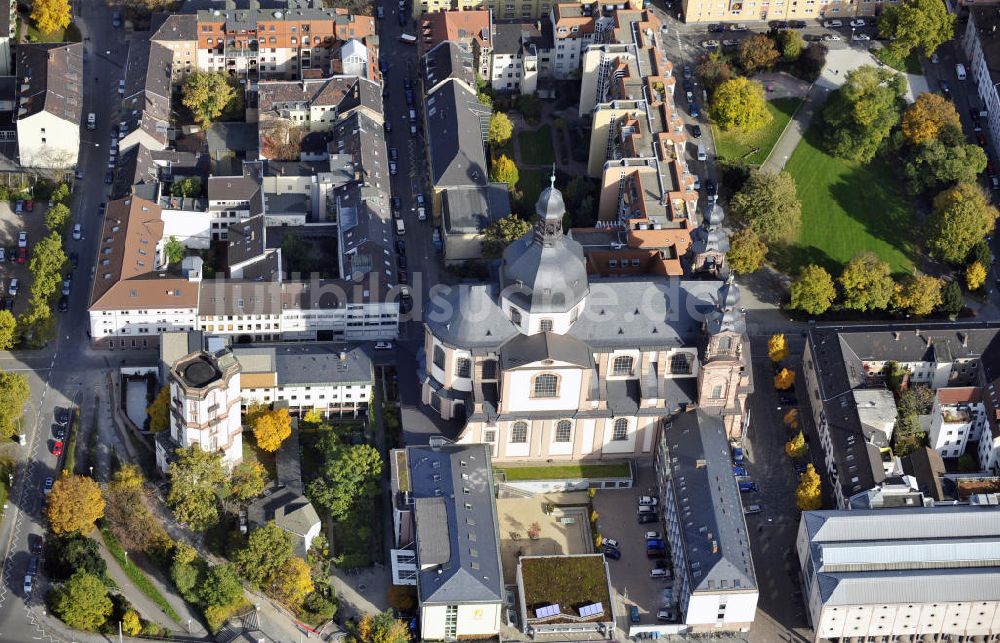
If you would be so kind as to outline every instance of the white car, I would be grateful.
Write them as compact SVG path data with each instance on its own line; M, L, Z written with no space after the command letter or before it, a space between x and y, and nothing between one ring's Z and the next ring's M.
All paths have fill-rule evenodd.
M606 546L615 548L619 548L619 544L617 540L609 538L602 538L601 543L602 546Z
M658 498L651 496L641 496L638 502L640 506L647 506L654 507L658 505Z
M828 41L840 41L841 39L840 35L834 34L828 34L824 36L823 35L823 40Z
M707 49L714 49L719 47L720 43L716 40L705 40L707 41L702 41L701 46Z
M737 47L739 44L739 40L728 39L722 41L722 45L724 48Z
M396 175L398 172L397 164L393 161L389 161L389 170L391 175Z
M427 219L426 210L424 206L417 206L417 217L419 221L424 221Z
M392 346L391 342L379 341L374 345L375 350L392 350Z
M852 40L857 41L868 41L870 40L870 36L866 34L855 34L852 36Z
M28 237L26 232L23 231L18 234L18 248L27 248Z
M69 296L71 288L71 279L66 279L62 281L62 287L61 294L64 296Z
M850 27L864 27L867 25L866 24L865 20L861 19L854 19L849 22Z
M32 592L33 584L33 579L31 575L25 575L23 584L24 596L30 596Z
M841 20L828 20L823 23L823 26L827 28L836 28L844 26Z
M82 229L81 224L75 224L72 230L72 236L73 240L77 240L78 241L82 239Z
M760 513L763 510L759 504L751 504L744 509L744 514L749 515Z
M645 534L645 540L662 540L662 537L659 531L647 531Z
M8 294L12 297L16 297L18 290L19 283L17 278L12 278L9 283L8 290Z

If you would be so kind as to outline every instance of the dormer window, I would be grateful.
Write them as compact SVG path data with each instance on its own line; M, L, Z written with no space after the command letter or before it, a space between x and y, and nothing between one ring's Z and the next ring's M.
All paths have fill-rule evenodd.
M612 375L619 376L627 376L632 374L633 365L634 361L632 357L627 355L625 356L618 356L614 359L612 371Z
M510 313L510 319L513 324L518 327L521 327L522 321L521 314L519 310L511 308Z
M553 323L551 319L541 319L539 325L539 332L551 332L553 328Z

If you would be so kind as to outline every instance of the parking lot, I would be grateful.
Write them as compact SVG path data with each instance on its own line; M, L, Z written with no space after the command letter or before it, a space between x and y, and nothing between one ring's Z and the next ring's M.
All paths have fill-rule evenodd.
M18 279L17 294L14 300L12 312L17 316L26 309L28 304L28 292L31 282L28 266L33 245L46 234L44 219L46 203L36 202L31 213L25 210L20 214L15 213L15 204L11 202L0 202L0 247L4 252L4 260L0 265L0 281L2 281L2 302L5 307L9 307L11 298L9 290L12 279ZM21 231L27 232L27 251L24 263L18 263L18 236Z
M618 560L608 560L612 587L623 603L621 612L617 613L620 627L628 633L629 628L628 605L638 606L641 625L657 624L656 611L667 604L666 594L671 585L669 581L650 578L650 573L656 561L646 557L645 532L652 531L663 533L662 523L638 524L636 514L639 496L654 494L654 471L650 463L636 468L637 484L632 489L599 490L592 501L598 514L598 529L604 538L611 538L618 541L622 557Z

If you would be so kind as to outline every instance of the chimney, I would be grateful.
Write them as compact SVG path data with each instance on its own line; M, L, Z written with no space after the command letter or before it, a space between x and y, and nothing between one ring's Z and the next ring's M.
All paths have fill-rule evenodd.
M893 331L892 335L894 340L897 341L900 339L900 333L897 331Z
M961 343L963 347L967 347L968 345L968 334L966 333L959 333L959 336L961 340Z
M719 553L719 549L718 544L716 540L712 540L712 553L715 554Z
M341 362L342 362L346 361L347 357L347 355L346 351L341 351L339 354L339 358Z

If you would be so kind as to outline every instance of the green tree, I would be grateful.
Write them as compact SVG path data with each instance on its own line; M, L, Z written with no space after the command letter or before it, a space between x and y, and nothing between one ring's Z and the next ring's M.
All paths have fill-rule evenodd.
M943 135L924 144L913 147L905 157L903 168L909 190L914 193L928 192L939 189L947 184L968 183L975 183L979 174L985 170L987 162L987 155L979 145L965 143L961 130L950 130Z
M0 310L0 350L8 351L14 348L17 342L17 321L11 312L7 310ZM0 422L1 427L3 422Z
M169 416L170 394L169 386L161 387L153 401L146 409L149 422L149 430L155 433L163 431L169 428Z
M767 253L768 247L751 228L744 228L735 233L730 241L730 248L726 255L726 260L733 271L740 274L748 274L759 270L763 264Z
M189 447L176 450L177 459L168 465L168 475L171 484L167 500L174 513L174 517L179 521L188 523L191 528L197 531L204 530L218 521L217 492L226 480L226 472L222 462L221 454L203 451L197 443Z
M205 606L222 606L231 605L243 595L243 587L238 577L234 566L230 564L222 564L211 567L207 572L198 590L199 598Z
M739 76L724 82L717 87L712 95L711 106L712 118L722 130L748 133L756 131L769 123L773 118L768 110L763 87L758 83Z
M54 203L59 203L68 206L72 203L72 196L70 188L68 184L64 182L60 182L54 189L49 199Z
M254 530L250 533L246 546L236 553L234 560L243 576L256 587L263 588L268 586L278 573L285 561L293 556L293 548L291 535L276 525L273 521L269 521L264 526Z
M897 408L898 412L904 415L926 415L930 413L934 404L935 392L928 386L912 386L900 394L897 404Z
M258 462L245 461L233 468L228 484L228 492L239 501L244 503L249 502L260 495L263 491L266 484L266 470L263 465Z
M823 110L822 117L825 124L825 141L830 152L839 157L864 162L869 162L900 119L902 100L907 88L906 77L889 69L864 66L848 72L845 84L831 95Z
M30 17L38 31L45 34L51 34L65 29L70 25L72 15L69 0L34 0L31 5L32 9Z
M113 606L106 587L99 577L81 571L76 573L62 586L52 590L49 602L55 615L72 628L87 631L96 631L112 613Z
M896 286L896 290L893 301L893 306L898 309L903 310L913 315L924 316L931 314L942 302L942 291L943 283L941 279L923 274L914 274Z
M185 256L186 250L185 246L174 236L170 236L164 246L164 257L168 265L169 264L176 264L181 262Z
M484 230L482 244L483 257L490 258L499 257L508 245L531 231L532 227L530 223L512 214L502 218L496 221Z
M890 41L888 48L895 59L903 60L915 49L920 49L923 55L928 57L943 43L953 38L955 15L949 13L944 3L933 0L906 0L898 5L890 5L885 7L877 23L880 35Z
M194 602L201 599L198 595L198 589L202 584L202 574L201 567L192 563L186 563L175 560L172 564L170 571L171 579L178 591L185 600L189 602Z
M822 506L821 483L820 477L811 463L807 465L806 472L800 475L800 483L797 488L795 494L797 507L803 511L814 510L818 509Z
M740 64L749 75L758 71L769 69L776 64L780 56L773 39L764 34L755 34L743 40L739 47L738 56Z
M85 535L93 530L95 522L104 516L105 502L98 484L90 477L75 475L60 477L54 483L48 498L45 512L50 524L51 530L57 535L66 533L79 532Z
M526 120L533 122L538 121L542 113L542 102L537 96L530 94L521 94L516 101L516 109L523 115Z
M988 198L978 184L962 183L941 193L935 197L933 211L927 223L926 242L930 253L937 258L956 264L961 264L965 259L974 245L986 235L992 234L998 214L997 209L990 204Z
M176 197L197 197L201 195L201 179L196 176L174 181L171 185L170 194Z
M843 304L845 308L864 311L887 309L895 292L895 283L892 278L890 265L870 252L863 252L858 254L847 264L838 280L843 292Z
M942 293L942 301L939 310L951 317L955 317L961 312L964 307L964 299L961 287L957 281L950 281L944 287Z
M786 62L794 62L798 60L805 46L804 39L797 30L780 30L775 36L776 44L781 53L782 60Z
M697 66L697 74L705 87L710 93L723 83L733 77L733 72L726 58L719 51L714 51L709 53L701 63Z
M519 171L514 161L505 155L501 155L492 161L490 172L490 181L498 183L507 183L511 192L515 191L519 178Z
M45 570L50 582L63 582L72 576L75 572L80 571L103 578L106 571L106 564L100 553L99 547L96 541L77 532L51 536L45 540L44 556Z
M238 99L235 87L230 82L224 72L200 72L196 71L187 75L182 87L182 104L190 110L201 127L207 128L225 112Z
M735 194L730 202L731 212L736 219L753 230L764 242L769 244L796 236L801 223L801 204L798 198L796 185L791 175L786 172L775 173L759 171L753 171L740 191Z
M831 275L823 268L815 264L810 264L803 269L790 287L791 307L813 315L820 315L828 310L836 298L836 289Z
M970 264L974 262L978 262L985 266L991 265L993 261L992 251L989 245L984 239L980 239L972 247L966 260Z
M513 126L508 116L502 112L494 112L490 117L488 133L488 141L493 145L497 147L503 147L510 139L513 132Z
M884 368L887 387L893 392L898 394L906 376L910 373L906 367L895 361L889 361Z
M961 121L953 103L939 94L926 92L919 95L913 104L909 106L903 114L902 121L902 131L905 141L912 145L919 145L927 143L940 137L945 130L956 130L961 131Z
M49 208L45 214L45 223L46 227L50 232L54 232L60 234L64 234L71 215L70 208L60 202L54 204L52 208Z
M384 464L378 452L372 445L363 444L350 446L336 445L328 456L320 477L309 484L308 491L309 498L316 504L326 509L334 520L341 520L348 516L351 510L361 499L374 497L378 492L378 481Z
M62 247L61 235L54 231L35 244L32 256L28 264L33 280L31 290L31 296L47 300L59 289L62 279L62 271L67 259Z

